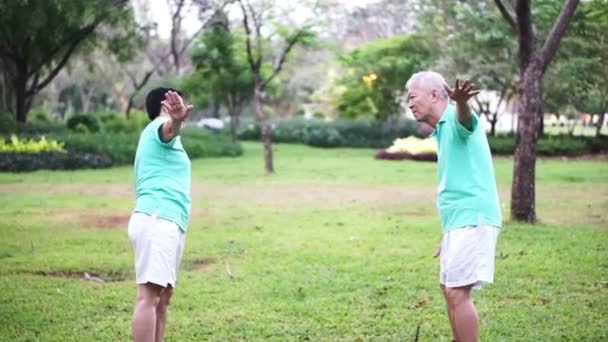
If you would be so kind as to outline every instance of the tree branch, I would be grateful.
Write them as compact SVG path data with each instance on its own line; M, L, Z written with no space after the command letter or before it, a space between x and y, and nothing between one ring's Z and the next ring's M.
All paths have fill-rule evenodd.
M536 38L532 22L532 18L530 0L517 0L515 7L517 19L519 37L519 49L520 71L523 73L527 67L535 50L535 44Z
M243 24L246 35L246 43L247 59L253 72L257 72L259 66L254 62L253 57L251 46L251 30L249 26L248 18L248 14L246 9L242 1L243 0L238 0L240 5L243 16Z
M254 25L256 36L256 46L257 57L255 62L259 66L261 66L263 54L261 50L262 46L261 41L262 36L261 29L262 24L261 21L263 9L257 13L254 9L249 0L247 0L247 5L251 14L252 20Z
M495 2L501 13L503 17L511 27L514 33L517 33L518 29L518 26L516 18L512 15L504 5L501 0L495 0Z
M562 8L560 14L553 27L546 39L543 47L539 55L543 73L545 72L556 52L560 42L579 3L579 0L567 0L567 1Z
M283 50L280 55L278 61L273 68L273 72L262 84L262 88L265 88L268 83L280 72L287 56L294 45L298 42L300 38L303 34L306 28L302 28L295 33L287 42L287 46Z
M178 6L172 16L172 23L170 45L171 49L171 53L173 57L174 65L177 73L179 73L180 61L180 57L178 49L178 35L181 30L181 24L182 20L181 13L185 0L178 0L176 4ZM169 5L170 0L167 0Z
M62 69L65 65L73 53L83 40L85 39L94 31L101 21L101 19L96 22L86 27L81 31L79 36L75 38L61 59L49 74L43 81L38 84L32 84L30 89L27 90L26 96L31 96L35 94L48 85L54 78Z

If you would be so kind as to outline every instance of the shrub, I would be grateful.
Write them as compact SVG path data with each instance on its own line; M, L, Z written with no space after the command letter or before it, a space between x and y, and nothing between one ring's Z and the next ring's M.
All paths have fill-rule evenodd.
M537 155L542 156L570 156L591 153L597 153L608 148L608 143L602 143L601 139L586 137L561 135L555 136L544 136L539 139L537 145ZM493 154L500 155L512 155L515 150L515 137L509 136L497 136L495 137L488 137L490 148Z
M106 132L113 133L119 133L130 132L131 130L129 125L126 119L119 117L114 116L110 117L104 121L104 127Z
M325 122L321 120L313 120L293 119L273 122L271 126L272 140L276 142L302 143L320 147L356 147L381 148L390 145L397 137L405 137L416 134L418 123L411 120L401 120L389 122L382 122L370 120L338 120L330 122ZM259 125L255 124L249 124L239 133L239 137L244 140L261 140Z
M6 134L7 133L11 133L15 132L17 125L14 114L7 112L0 112L0 133Z
M101 131L101 125L97 117L90 114L78 114L70 117L67 122L67 127L71 130L76 131L76 127L80 124L84 125L87 128L88 132L96 133Z
M18 153L10 152L8 153L0 153L0 171L17 172L23 172L34 171L40 169L48 169L57 170L62 169L69 170L87 168L103 168L112 166L112 161L106 157L97 155L82 153L49 152L33 153Z
M49 118L48 113L41 109L37 108L29 111L28 116L28 121L32 122L45 123L50 121Z
M30 139L19 139L16 135L12 135L8 143L3 140L0 140L0 153L30 153L53 152L65 152L63 144L58 142L54 140L48 140L43 136L37 141Z
M50 121L46 122L36 121L29 121L24 124L18 124L15 132L20 136L29 136L34 137L42 135L47 135L53 133L66 133L68 130L65 124L60 122L56 122Z

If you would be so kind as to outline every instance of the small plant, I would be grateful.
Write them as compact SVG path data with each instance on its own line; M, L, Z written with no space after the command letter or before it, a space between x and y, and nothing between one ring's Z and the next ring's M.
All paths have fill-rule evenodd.
M64 148L63 144L55 140L48 140L43 136L37 141L33 139L19 139L16 135L12 135L8 143L3 140L0 140L0 152L9 153L30 153L53 152L66 152Z

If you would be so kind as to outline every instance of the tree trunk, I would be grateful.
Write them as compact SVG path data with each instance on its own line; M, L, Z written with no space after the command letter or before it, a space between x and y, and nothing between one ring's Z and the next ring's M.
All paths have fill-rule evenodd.
M137 94L138 93L133 93L129 98L127 106L125 112L125 118L128 120L130 117L130 111L132 108L133 107L134 99Z
M27 119L27 114L29 110L28 99L27 95L26 82L19 79L15 81L15 89L16 111L16 119L18 123L26 123Z
M491 119L490 122L491 125L490 136L494 137L496 134L497 115L498 114L494 114Z
M219 114L220 108L220 102L218 101L214 101L212 105L212 110L211 117L219 119L220 117L220 112Z
M93 91L91 90L80 89L80 95L82 107L82 112L84 113L88 113L90 109L91 103L91 99L93 95Z
M266 116L263 111L264 91L261 86L262 82L256 79L254 103L255 101L255 111L261 131L261 134L264 146L264 150L265 170L268 175L274 173L273 161L272 146L271 133L267 117Z
M598 114L598 120L596 124L596 129L595 136L598 137L601 135L601 132L605 118L605 112L608 111L608 108L605 108L605 109L601 111L602 112Z
M538 121L538 137L540 137L544 136L544 113L542 110L539 114ZM542 89L540 93L542 94Z
M538 63L532 62L527 69L523 76L521 83L521 96L519 104L518 124L514 162L513 180L511 192L511 218L517 221L522 221L532 223L536 222L535 203L535 172L536 150L538 135L538 116L542 111L542 101L541 90L542 70Z

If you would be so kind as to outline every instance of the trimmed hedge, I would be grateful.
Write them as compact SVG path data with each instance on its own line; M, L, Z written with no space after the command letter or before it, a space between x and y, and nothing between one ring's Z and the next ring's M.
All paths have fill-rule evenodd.
M104 168L112 166L112 160L107 157L93 154L83 153L50 152L34 153L14 153L0 153L0 171L17 172L27 172L41 169L62 170L70 170L86 168Z
M101 168L129 164L133 162L140 133L134 134L121 133L113 134L109 133L83 134L71 133L69 134L51 134L46 136L62 143L67 153L29 153L28 155L15 153L0 153L0 171L22 172L43 169L64 169ZM185 128L182 133L182 142L186 151L191 159L207 157L220 157L224 156L233 157L242 155L243 151L240 144L232 142L229 135L209 133L196 128Z
M604 136L598 138L596 137L559 135L553 136L549 135L539 138L537 145L537 155L542 156L573 156L587 154L595 154L603 152L608 152L608 137ZM496 155L512 155L515 150L515 137L511 136L497 136L493 137L487 137L492 153Z
M90 114L78 114L70 117L67 122L67 127L71 130L75 131L79 131L79 126L82 127L82 126L86 127L86 131L93 133L101 132L102 127L98 118Z
M318 147L356 147L379 148L390 146L395 138L417 134L418 123L412 120L401 120L393 122L338 120L330 122L319 120L292 119L273 122L270 127L273 141L279 143L301 143ZM250 124L239 132L239 138L243 140L261 140L261 132L258 124Z
M322 120L307 120L297 119L275 121L271 125L271 130L273 142L282 143L301 143L318 147L355 147L383 149L391 145L396 138L404 138L412 135L422 137L418 132L419 123L411 120L400 120L394 123L373 121L338 120L331 122L326 122ZM608 152L608 137L571 136L563 135L555 136L547 135L539 139L536 153L540 156L572 156L586 154L604 153ZM513 155L515 147L515 137L504 136L487 137L493 155ZM259 125L255 124L249 124L243 128L239 134L241 140L261 140Z
M64 143L65 149L70 152L89 153L109 157L112 161L113 165L123 165L133 163L139 137L139 134L116 133L114 134L106 133L104 134L72 134L64 136L54 136L54 138ZM181 135L182 142L186 151L191 159L207 157L221 157L223 156L234 157L242 155L243 151L239 143L233 143L227 135L206 133L200 129L191 128L184 129Z

